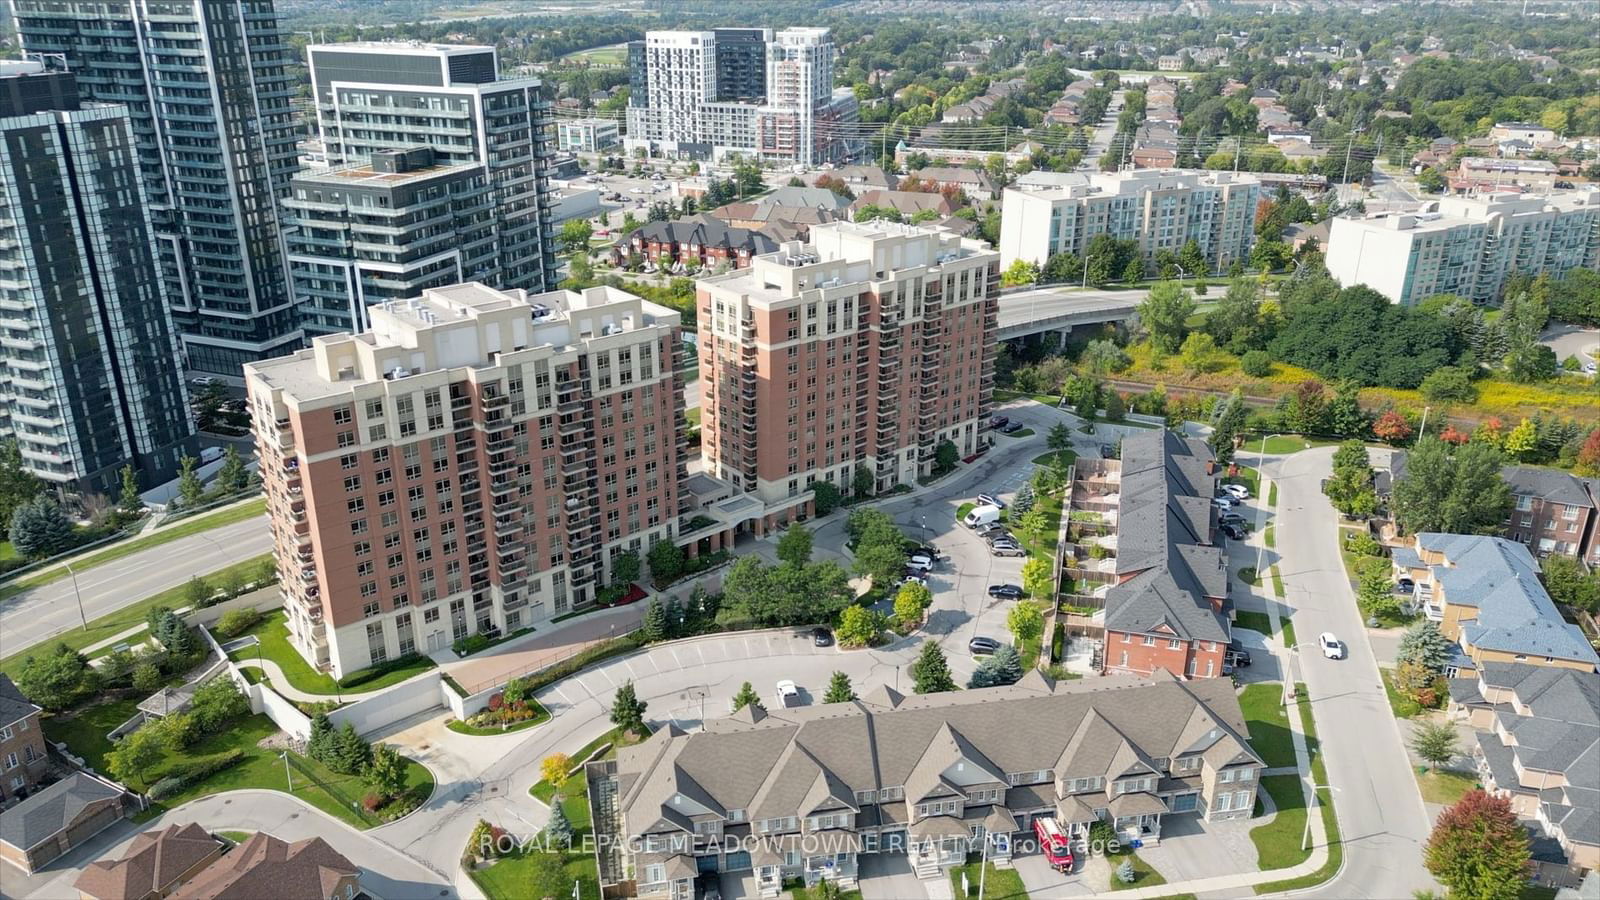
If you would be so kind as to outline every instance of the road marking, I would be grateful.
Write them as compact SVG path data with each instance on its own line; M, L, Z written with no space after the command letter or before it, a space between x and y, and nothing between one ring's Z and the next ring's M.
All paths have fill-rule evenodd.
M630 674L634 680L637 680L638 676L636 671L632 668L630 660L624 660L624 665L627 667Z
M684 668L681 658L677 655L675 647L668 647L675 660L678 669Z
M574 705L571 699L564 694L558 686L552 686L552 690L561 697L564 702L570 707Z
M706 664L705 656L702 647L702 643L696 643L695 648L697 653L700 657L702 665Z
M595 670L604 677L612 687L616 687L616 682L611 678L605 668L600 668Z

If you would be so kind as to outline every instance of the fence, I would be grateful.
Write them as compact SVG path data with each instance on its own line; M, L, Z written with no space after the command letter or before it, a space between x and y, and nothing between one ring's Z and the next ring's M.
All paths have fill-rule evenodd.
M589 652L592 656L573 668L573 674L590 664L596 663L637 650L639 646L628 639L641 629L637 626L615 636L596 640L567 648L557 656L463 687L467 694L463 696L445 686L441 691L444 700L458 719L464 720L486 707L490 697L510 680L539 674L570 663Z

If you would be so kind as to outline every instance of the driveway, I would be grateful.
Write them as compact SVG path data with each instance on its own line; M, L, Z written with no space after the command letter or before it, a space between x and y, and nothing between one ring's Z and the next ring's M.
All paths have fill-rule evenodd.
M1248 835L1249 829L1262 823L1256 820L1207 823L1195 815L1163 817L1161 841L1157 846L1145 846L1138 851L1139 856L1171 882L1230 875L1257 870L1258 854Z
M878 853L860 855L858 884L863 900L918 900L928 897L927 885L915 876L904 853Z
M1577 356L1581 363L1594 362L1600 355L1600 330L1586 329L1571 324L1553 324L1540 335L1540 342L1555 350L1558 361L1563 361L1570 356Z
M1032 847L1032 852L1014 856L1013 865L1030 897L1053 898L1088 896L1095 894L1095 890L1088 882L1088 861L1079 861L1071 875L1064 875L1052 868L1035 846L1035 841L1018 842L1017 847L1027 845Z

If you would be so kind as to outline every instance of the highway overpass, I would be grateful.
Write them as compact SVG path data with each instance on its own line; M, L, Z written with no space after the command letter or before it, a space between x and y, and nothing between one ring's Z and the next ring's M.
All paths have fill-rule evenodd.
M1076 326L1125 321L1145 298L1147 289L1117 291L1087 290L1056 287L1022 291L1003 295L999 298L998 337L1002 340L1011 340L1051 332L1069 332Z

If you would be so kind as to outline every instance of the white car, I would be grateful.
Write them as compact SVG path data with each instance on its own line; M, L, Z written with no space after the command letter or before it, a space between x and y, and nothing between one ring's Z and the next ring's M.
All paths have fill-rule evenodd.
M776 697L780 708L793 708L801 705L801 697L797 686L793 680L782 680L776 683Z
M915 553L908 558L908 564L925 569L930 569L934 566L935 560L931 555L924 553Z
M1231 497L1213 497L1211 503L1221 510L1231 510L1236 503Z
M1233 499L1241 502L1250 498L1251 495L1248 487L1241 484L1228 484L1223 486L1223 490Z
M1338 660L1345 658L1347 649L1333 633L1325 632L1319 635L1318 643L1324 657L1329 659Z

